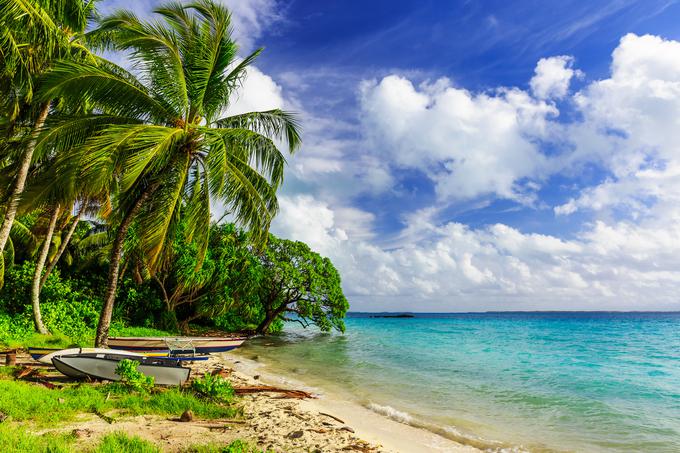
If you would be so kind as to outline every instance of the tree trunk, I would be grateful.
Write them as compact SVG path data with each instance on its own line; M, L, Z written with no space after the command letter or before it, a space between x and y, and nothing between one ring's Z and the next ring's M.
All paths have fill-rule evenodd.
M66 236L62 241L58 250L53 260L49 262L42 277L40 282L39 291L41 291L49 276L59 260L69 243L80 220L82 213L84 209L85 205L83 204L78 211L73 221L70 226Z
M128 229L144 202L149 196L153 189L149 186L144 191L137 200L132 208L125 216L118 229L112 249L109 268L107 289L98 324L95 341L95 347L106 347L108 342L108 336L116 294L123 248Z
M22 159L17 175L14 187L7 205L2 225L0 229L0 254L4 251L16 214L23 191L39 134L45 122L49 112L49 101L42 105L33 129L32 136Z
M53 235L61 209L59 203L53 208L48 229L42 249L35 266L31 292L34 320L36 330L41 334L48 334L49 332L46 328L42 320L39 301L41 276L44 265L48 255Z
M260 323L256 329L256 333L262 335L266 335L267 331L271 325L276 319L280 315L286 310L288 304L284 304L273 311L266 311L265 319Z

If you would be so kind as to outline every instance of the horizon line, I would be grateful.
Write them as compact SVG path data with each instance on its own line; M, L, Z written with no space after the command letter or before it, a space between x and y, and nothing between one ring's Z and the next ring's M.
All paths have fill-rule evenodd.
M424 311L355 311L351 310L346 313L357 313L374 314L378 313L397 314L485 314L508 313L668 313L676 313L680 314L680 309L675 310L498 310L476 311L450 311L446 312Z

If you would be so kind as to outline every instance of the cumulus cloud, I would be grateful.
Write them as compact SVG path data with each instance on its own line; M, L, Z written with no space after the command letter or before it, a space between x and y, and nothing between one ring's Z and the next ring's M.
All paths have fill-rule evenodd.
M255 111L263 111L280 108L285 108L285 102L281 86L274 81L272 77L264 73L255 66L250 66L243 81L242 85L233 96L233 99L227 110L226 114L232 115Z
M609 224L598 222L591 229L574 239L566 240L550 235L528 234L500 223L477 229L455 222L442 225L429 224L430 236L426 239L387 250L348 235L335 224L333 211L324 203L308 195L282 201L285 206L275 224L275 231L283 236L305 240L324 255L331 257L341 273L345 290L356 309L469 310L490 309L654 309L672 308L676 303L680 280L677 257L680 252L680 222L670 225L638 225L628 222Z
M649 35L641 36L630 34L623 37L612 55L611 77L591 83L573 98L584 117L583 122L565 127L575 146L575 151L569 158L573 161L597 161L609 171L611 176L599 186L587 188L577 197L556 208L557 214L569 214L579 210L600 210L619 207L624 207L636 215L643 215L663 205L666 211L669 203L678 203L678 173L680 165L680 43Z
M231 13L234 36L243 53L252 51L256 48L257 40L264 31L271 27L275 23L283 20L277 0L219 0L227 6Z
M535 74L530 81L530 86L533 93L537 98L544 99L559 99L563 98L567 95L572 78L582 76L582 72L572 68L574 60L572 56L557 56L553 57L540 59L535 68Z
M422 170L434 181L440 201L472 199L486 194L521 201L530 198L530 189L519 184L522 179L540 178L546 171L546 159L536 142L545 135L549 119L558 113L554 106L531 96L522 90L502 88L492 93L473 93L453 86L448 79L441 79L433 84L423 84L417 87L406 78L392 75L379 80L363 82L361 89L361 103L365 135L374 152L381 153L397 166Z

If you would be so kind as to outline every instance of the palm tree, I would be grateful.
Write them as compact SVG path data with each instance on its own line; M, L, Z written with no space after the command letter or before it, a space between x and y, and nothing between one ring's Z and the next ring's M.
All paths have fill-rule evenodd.
M3 115L7 121L3 126L11 136L17 118L23 117L29 119L31 131L23 142L22 152L17 161L18 165L12 190L9 194L0 233L0 253L3 252L10 234L24 188L36 145L38 135L42 129L50 111L50 99L43 99L37 105L34 101L34 93L38 77L46 71L55 60L69 56L87 54L86 50L74 36L85 29L88 19L94 11L94 1L76 0L0 0L0 94ZM4 274L4 264L0 269L0 273Z
M71 156L81 169L81 176L91 187L116 194L111 219L115 234L111 250L107 289L97 331L96 345L106 346L125 240L129 229L134 224L148 269L152 274L161 265L164 247L173 234L181 216L185 218L189 239L199 243L199 264L207 248L211 214L210 199L219 200L227 206L236 220L251 229L254 238L262 244L266 239L270 222L278 207L276 192L282 181L285 158L273 140L285 141L292 153L300 144L299 126L292 114L279 110L255 112L223 117L236 90L261 49L239 61L236 43L231 39L229 11L210 0L200 0L187 4L169 3L154 10L163 21L143 22L131 12L120 11L102 20L99 27L89 38L111 49L128 52L140 75L139 79L122 69L75 62L64 62L55 66L44 79L44 99L61 97L69 102L85 96L98 113L65 123L53 136L54 143L73 143L80 137L91 135Z

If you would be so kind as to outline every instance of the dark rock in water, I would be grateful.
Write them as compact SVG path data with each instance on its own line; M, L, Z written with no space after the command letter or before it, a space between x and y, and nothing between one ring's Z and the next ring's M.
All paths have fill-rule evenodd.
M185 411L184 411L181 416L180 419L181 422L191 422L193 419L193 413L190 409Z
M302 437L304 433L302 430L298 430L300 431L294 431L288 434L287 437L291 439L297 439Z
M371 315L370 318L413 318L416 316L412 314L390 314L388 315Z
M253 378L254 380L258 380L260 377L260 375L254 375Z

